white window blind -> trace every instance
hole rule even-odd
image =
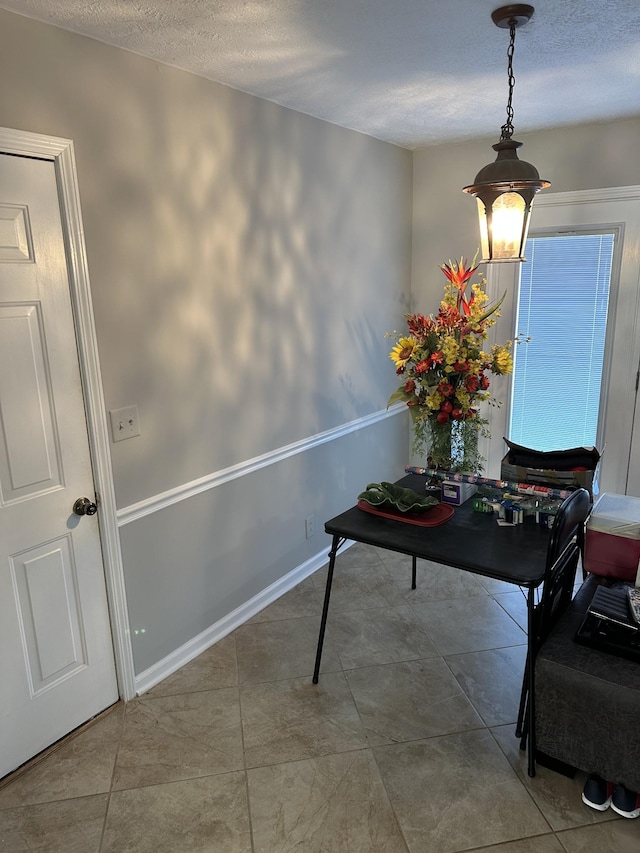
[[[512,441],[538,450],[552,450],[595,445],[597,431],[605,347],[605,340],[614,240],[613,233],[597,233],[528,238],[526,249],[527,262],[521,266],[516,328],[518,333],[532,340],[516,346],[509,436]]]

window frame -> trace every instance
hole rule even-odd
[[[604,343],[602,378],[600,386],[598,419],[596,429],[595,446],[599,448],[604,444],[606,402],[608,398],[612,356],[620,279],[620,270],[624,232],[624,223],[619,223],[610,226],[592,227],[586,224],[575,228],[552,228],[538,229],[530,231],[527,242],[532,239],[541,239],[559,237],[613,235],[613,245],[607,315]],[[521,283],[522,263],[517,268],[517,275],[514,292],[512,326],[514,330],[513,335],[520,333],[518,326],[518,311]],[[508,397],[504,402],[507,431],[510,427],[513,413],[515,377],[515,364],[514,372],[509,379]],[[507,438],[512,437],[506,432]]]

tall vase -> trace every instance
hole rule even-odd
[[[478,419],[472,418],[465,420],[450,420],[444,423],[440,423],[434,418],[430,418],[428,422],[427,438],[429,442],[428,461],[431,467],[452,471],[476,474],[482,471],[484,460],[479,451],[479,436],[483,428],[483,422]]]

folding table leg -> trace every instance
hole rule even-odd
[[[526,714],[528,718],[528,777],[535,777],[535,657],[537,641],[535,635],[534,615],[535,601],[535,590],[531,586],[528,591],[527,603],[528,607],[528,659],[529,663],[528,670],[528,695],[526,709]]]
[[[319,672],[326,626],[334,568],[337,552],[347,539],[336,534],[333,537],[332,546],[329,555],[330,559],[329,564],[320,629],[316,654],[315,666],[312,680],[314,684],[318,683]]]
[[[523,734],[523,729],[525,722],[529,680],[529,654],[527,653],[523,678],[520,701],[515,733],[517,738],[521,738]]]

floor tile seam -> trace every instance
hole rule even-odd
[[[104,844],[107,822],[111,801],[111,790],[107,794],[107,799],[103,817],[99,843],[97,849],[99,853],[101,853]]]
[[[445,661],[448,665],[448,659],[465,657],[470,655],[477,654],[487,651],[496,651],[504,649],[527,649],[527,644],[526,639],[521,643],[512,643],[506,646],[498,647],[491,649],[479,649],[474,651],[456,652],[442,656]]]
[[[408,603],[415,617],[423,626],[425,631],[429,632],[428,618],[426,614],[419,611],[423,608],[435,605],[443,605],[452,602],[463,602],[467,604],[475,599],[485,601],[493,596],[482,595],[478,596],[474,595],[472,596],[461,596],[449,598],[436,599],[423,602],[417,602],[415,601]],[[506,612],[502,606],[494,599],[496,605],[500,607],[501,612]],[[523,629],[518,625],[521,631]]]
[[[373,663],[360,666],[351,666],[342,670],[347,678],[349,673],[359,671],[365,669],[369,669],[383,667],[390,667],[405,663],[432,663],[437,660],[444,660],[444,657],[440,653],[436,653],[433,657],[425,657],[411,658],[393,661],[386,661],[379,663]]]
[[[246,759],[245,734],[245,720],[243,712],[242,694],[241,685],[238,683],[238,704],[240,727],[240,731],[242,751],[243,768],[245,773],[245,781],[246,779],[247,764]],[[248,795],[248,788],[247,790],[247,797]],[[252,850],[253,848],[253,841],[252,843]]]
[[[0,814],[6,812],[39,808],[39,807],[88,799],[92,798],[109,796],[109,791],[105,790],[86,794],[81,794],[68,797],[60,796],[49,799],[36,802],[20,803],[8,806],[0,807]]]
[[[568,836],[576,831],[593,829],[595,830],[599,827],[603,827],[619,821],[630,823],[630,821],[622,816],[617,814],[610,809],[605,813],[600,813],[601,817],[595,821],[586,819],[584,823],[568,826],[555,830],[554,832],[563,849],[567,853],[573,853],[574,848],[565,846],[562,841],[562,836]],[[590,811],[589,807],[585,805],[585,810]]]
[[[522,625],[518,620],[501,602],[496,600],[494,596],[494,599],[504,612],[515,624],[518,627],[524,632],[526,637],[527,631],[527,627]]]
[[[514,776],[523,788],[529,799],[541,817],[544,822],[549,828],[549,832],[555,834],[555,830],[541,808],[524,780],[518,772],[517,768],[513,766],[507,755],[495,734],[493,730],[502,726],[494,726],[487,729],[493,740],[497,745],[504,758],[511,770]],[[517,739],[515,735],[515,728],[514,731],[514,738]]]
[[[403,600],[403,603],[386,603],[381,605],[377,605],[369,607],[357,606],[347,609],[339,609],[341,605],[337,605],[334,607],[330,607],[328,615],[328,627],[330,624],[332,617],[348,614],[362,612],[381,611],[386,612],[390,609],[397,608],[403,608],[409,606],[409,602]]]
[[[486,729],[490,729],[492,726],[488,723],[480,709],[475,703],[472,696],[467,693],[464,686],[452,668],[446,657],[442,658],[449,671],[459,686],[462,692],[471,706],[482,722]],[[460,656],[468,655],[474,653],[462,653]],[[501,725],[510,725],[512,722],[506,722]],[[514,727],[517,720],[513,720]],[[450,657],[457,657],[457,655],[451,655]]]
[[[410,853],[410,848],[400,821],[384,781],[384,779],[374,753],[374,748],[368,744],[365,746],[333,752],[326,753],[278,762],[273,762],[266,764],[262,764],[247,768],[247,786],[249,774],[254,770],[258,770],[265,767],[275,767],[313,761],[320,759],[335,757],[351,754],[360,753],[368,753],[375,766],[383,790],[401,836],[406,848],[407,853]],[[248,792],[249,811],[251,815],[251,800]]]
[[[254,850],[252,826],[249,811],[249,804],[247,774],[246,769],[238,768],[239,769],[224,771],[221,773],[213,773],[171,780],[166,780],[159,782],[134,786],[113,791],[108,794],[108,800],[103,822],[100,843],[97,853],[102,853],[110,807],[111,807],[111,794],[125,794],[132,791],[154,788],[202,779],[240,773],[244,774],[245,787],[247,791],[247,815],[250,831],[251,849],[252,853]]]
[[[267,618],[259,620],[254,618],[240,625],[236,630],[240,631],[243,629],[248,630],[257,626],[261,626],[275,624],[279,624],[283,622],[292,622],[302,620],[316,619],[322,608],[322,601],[319,604],[318,610],[312,613],[286,616],[271,618]]]
[[[452,657],[460,655],[468,655],[482,652],[497,651],[504,649],[513,648],[520,646],[526,645],[526,640],[522,643],[514,644],[511,642],[505,643],[505,645],[501,645],[483,646],[479,648],[471,648],[464,651],[451,651],[441,650],[436,639],[430,635],[429,638],[436,647],[439,655],[444,658]]]
[[[342,604],[331,601],[328,615],[329,620],[332,614],[338,615],[346,613],[360,612],[381,611],[385,612],[391,609],[411,607],[411,603],[403,596],[403,601],[399,603],[386,601],[384,603],[371,606],[353,606],[349,605],[349,610],[340,609]]]
[[[341,565],[340,557],[341,553],[337,554],[334,570],[334,580],[336,572],[342,573],[361,570],[373,570],[382,568],[389,572],[389,569],[381,557],[373,556],[365,561],[349,562],[349,565]],[[326,582],[326,574],[328,574],[327,564],[318,570],[326,569],[323,577],[315,578],[315,573],[310,576],[314,579],[313,587],[319,589],[324,589]]]
[[[473,592],[474,593],[456,594],[448,594],[444,596],[423,601],[413,601],[412,605],[423,605],[438,604],[453,601],[467,602],[470,600],[477,599],[485,601],[489,598],[494,598],[491,594],[485,591],[479,593]],[[414,594],[420,591],[420,587],[418,585],[417,589],[412,591]]]
[[[187,696],[205,693],[212,693],[223,690],[228,690],[238,688],[240,684],[236,683],[217,687],[200,687],[192,689],[177,690],[169,693],[156,693],[154,688],[136,697],[139,700],[169,699],[181,696]]]
[[[414,738],[404,741],[397,741],[384,744],[370,745],[369,747],[375,755],[376,750],[387,750],[396,747],[405,747],[409,745],[422,744],[431,744],[437,740],[457,738],[462,738],[472,734],[484,733],[491,735],[492,741],[498,743],[490,727],[483,724],[473,728],[456,730],[448,732],[443,732],[431,735]],[[508,760],[502,749],[500,751],[507,761],[509,767],[513,774],[521,784],[523,784],[517,773]],[[549,827],[549,832],[554,832],[553,828]]]
[[[470,850],[480,853],[484,850],[499,850],[502,848],[507,849],[508,846],[523,840],[527,840],[537,838],[556,837],[554,830],[549,832],[537,832],[530,835],[519,835],[515,838],[495,843],[491,843],[480,846],[465,847],[455,851],[450,851],[450,853],[465,853]],[[555,839],[561,844],[562,850],[566,853],[570,853],[561,843],[559,839]]]
[[[261,685],[278,684],[306,679],[311,683],[313,675],[311,671],[301,675],[287,676],[282,678],[278,678],[261,681],[255,681],[243,682],[238,685],[238,689],[241,691],[246,688],[256,687]],[[343,674],[345,670],[341,665],[340,668],[332,668],[326,669],[322,668],[319,674],[319,684],[323,675],[328,675]]]
[[[367,748],[371,750],[371,745],[369,742],[369,737],[367,733],[367,729],[363,720],[358,703],[353,692],[351,684],[346,671],[343,671],[344,678],[354,707],[360,724],[361,730],[364,736]],[[379,768],[378,769],[378,773],[380,773]]]
[[[489,727],[481,720],[479,724],[468,727],[456,729],[449,731],[436,733],[428,735],[422,735],[401,740],[394,740],[387,743],[370,744],[370,748],[373,750],[383,747],[401,746],[410,744],[431,742],[439,738],[445,738],[473,732],[477,732],[488,731]]]
[[[340,756],[361,752],[373,752],[373,747],[366,743],[360,746],[349,747],[343,750],[326,752],[320,752],[295,758],[287,758],[281,761],[273,761],[246,766],[246,772],[247,776],[256,770],[271,767],[276,767],[298,763],[314,761],[322,759]]]
[[[127,715],[127,706],[136,701],[140,697],[136,696],[131,703],[127,702],[125,703],[120,723],[120,728],[113,760],[110,777],[108,790],[109,796],[113,788],[115,779],[119,753],[121,749],[125,726],[125,722]],[[108,812],[109,801],[105,815],[105,823],[106,821],[106,815]]]
[[[449,602],[464,602],[475,599],[485,600],[491,597],[488,593],[478,595],[475,593],[455,594],[451,593],[436,597],[419,598],[420,588],[405,594],[404,597],[407,603],[411,606],[421,607],[442,604]]]
[[[249,776],[248,769],[246,765],[246,757],[244,749],[244,735],[243,738],[243,763],[244,767],[243,771],[244,777],[244,783],[246,799],[247,817],[249,828],[249,836],[251,851],[251,853],[255,853],[256,847],[255,845],[251,798],[249,787]]]
[[[224,691],[231,691],[237,694],[241,686],[237,684],[224,687],[210,688],[198,690],[190,690],[168,694],[154,695],[147,693],[140,696],[135,701],[144,709],[146,704],[148,715],[155,720],[155,717],[151,714],[152,709],[148,704],[168,700],[177,700],[189,697],[201,697],[205,694],[211,694],[211,696],[219,695]],[[199,709],[186,709],[168,709],[169,714],[173,710],[194,710],[199,713]]]
[[[376,749],[379,747],[370,747],[371,755],[379,776],[381,784],[394,817],[399,831],[407,849],[407,853],[412,853],[411,847],[403,826],[400,816],[396,810],[393,797],[387,787],[387,785],[376,755]],[[394,744],[384,745],[387,746],[394,746]]]
[[[44,763],[82,735],[92,730],[106,718],[117,712],[118,706],[122,703],[124,719],[124,709],[127,703],[119,699],[112,705],[108,707],[63,736],[27,761],[0,779],[0,792],[11,787],[19,780],[27,776],[40,765]],[[3,810],[2,804],[0,810]]]
[[[359,666],[350,665],[347,670],[343,665],[342,672],[352,671],[366,668],[376,666],[390,665],[404,663],[413,663],[419,660],[436,660],[442,656],[437,650],[431,658],[426,658],[417,654],[413,655],[409,654],[400,658],[392,660],[369,663]],[[344,654],[348,654],[346,651]]]
[[[218,771],[210,771],[194,775],[182,776],[180,778],[164,779],[160,781],[150,782],[144,782],[134,785],[127,785],[126,787],[114,789],[110,792],[110,795],[118,795],[133,791],[154,788],[158,788],[163,786],[183,783],[212,778],[216,778],[229,775],[248,772],[245,767],[238,767],[234,769],[226,769]]]

